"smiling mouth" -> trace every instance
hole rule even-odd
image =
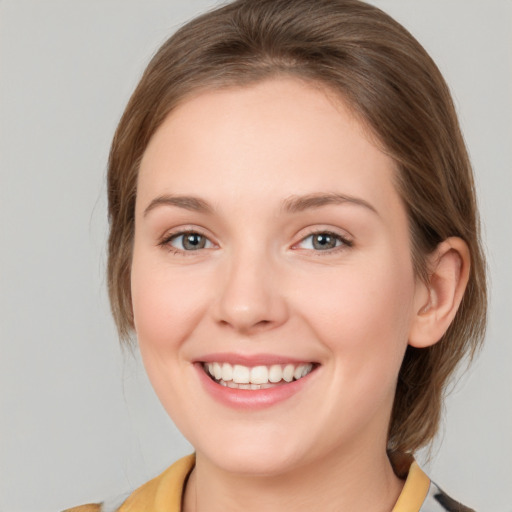
[[[315,363],[293,364],[276,364],[268,366],[262,365],[250,367],[236,364],[234,365],[224,362],[211,362],[202,364],[203,369],[208,376],[217,383],[222,386],[237,389],[253,390],[266,389],[285,384],[302,379],[314,370],[317,365]]]

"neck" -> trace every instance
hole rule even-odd
[[[328,512],[341,511],[390,512],[395,504],[404,483],[396,477],[384,449],[376,458],[375,453],[363,449],[351,454],[333,454],[317,463],[313,462],[306,466],[297,467],[285,474],[268,476],[241,475],[228,472],[214,465],[205,457],[197,453],[196,466],[190,477],[185,490],[183,510],[187,512],[227,512],[243,510],[249,512],[265,510],[267,512],[288,511],[299,512],[317,510]]]

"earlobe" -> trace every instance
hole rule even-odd
[[[428,257],[429,273],[428,282],[418,282],[415,300],[415,314],[409,336],[409,345],[419,348],[424,348],[435,344],[440,340],[453,320],[460,305],[469,279],[470,258],[468,246],[463,240],[457,237],[450,237],[439,244],[435,251]]]

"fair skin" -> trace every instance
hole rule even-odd
[[[267,80],[251,86],[203,92],[184,102],[168,116],[148,145],[141,164],[136,201],[136,224],[131,277],[134,323],[145,367],[160,401],[196,451],[196,463],[184,495],[184,511],[302,510],[390,512],[404,483],[395,476],[386,455],[387,430],[399,368],[408,343],[423,347],[436,342],[447,328],[461,299],[469,266],[464,242],[449,238],[432,257],[433,286],[419,281],[413,272],[406,211],[393,183],[394,162],[377,148],[340,98],[294,78]],[[257,366],[264,379],[272,367],[291,368],[298,379],[244,389],[226,385],[236,364],[249,374]],[[228,374],[209,375],[207,363],[218,363]]]

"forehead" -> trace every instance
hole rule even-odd
[[[324,87],[290,78],[273,79],[247,86],[204,91],[181,103],[166,119],[153,136],[146,150],[141,163],[138,187],[138,208],[158,194],[199,194],[220,203],[230,200],[241,202],[264,201],[268,206],[282,197],[327,191],[356,196],[378,203],[390,195],[397,199],[394,183],[395,163],[377,147],[364,126],[341,98]]]

